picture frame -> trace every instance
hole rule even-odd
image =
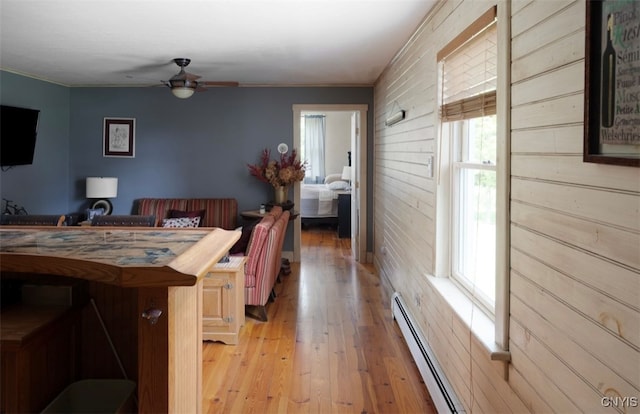
[[[103,135],[103,157],[120,157],[135,158],[135,118],[104,118]]]
[[[104,208],[89,208],[85,210],[86,220],[91,221],[95,216],[100,215],[104,215],[105,211]]]
[[[636,32],[640,24],[640,2],[622,2],[615,0],[592,0],[586,2],[585,77],[584,162],[640,167],[640,37]]]

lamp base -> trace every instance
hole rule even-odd
[[[91,207],[93,209],[102,208],[104,211],[104,215],[110,215],[113,209],[112,203],[107,199],[99,199],[92,202]]]

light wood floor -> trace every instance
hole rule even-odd
[[[248,317],[237,346],[206,341],[203,350],[204,367],[203,378],[203,412],[211,413],[435,413],[435,409],[395,322],[391,318],[389,300],[383,293],[378,278],[371,269],[356,263],[351,259],[349,239],[337,239],[335,229],[313,228],[302,233],[302,264],[292,263],[292,272],[276,286],[277,299],[268,305],[268,322],[259,322]]]

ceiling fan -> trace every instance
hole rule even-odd
[[[209,81],[199,81],[200,76],[189,73],[185,71],[185,67],[188,66],[191,60],[187,58],[176,58],[172,60],[180,67],[180,72],[172,77],[167,81],[161,81],[162,83],[170,88],[174,96],[183,99],[191,97],[195,91],[205,91],[207,86],[229,87],[234,87],[239,85],[239,82]]]

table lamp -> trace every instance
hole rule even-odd
[[[349,189],[351,186],[350,182],[351,180],[351,166],[344,166],[343,169],[341,178],[344,180],[348,181],[349,185]]]
[[[103,208],[105,215],[111,214],[113,207],[109,198],[113,198],[117,197],[118,178],[114,177],[87,177],[86,182],[86,198],[91,199],[95,199],[91,205],[91,209]]]

